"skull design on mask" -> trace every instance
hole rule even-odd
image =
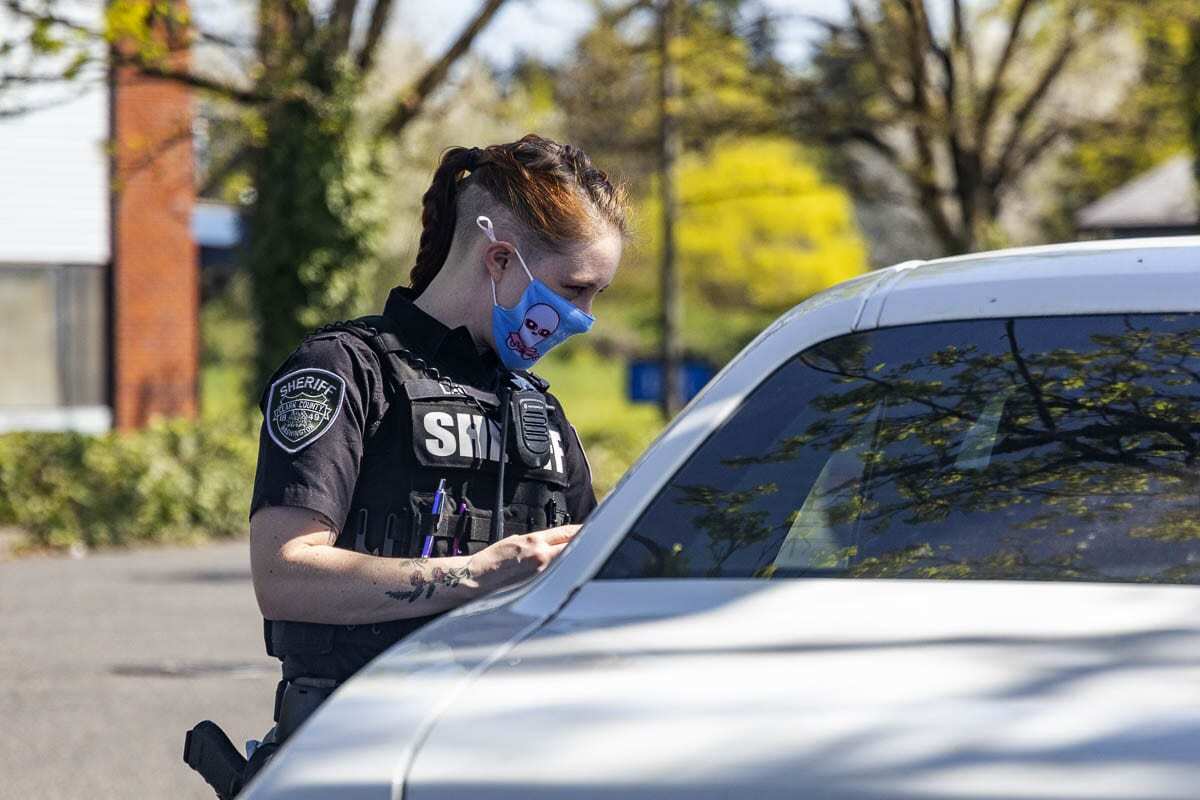
[[[558,312],[548,304],[540,303],[530,306],[524,317],[519,330],[510,332],[507,338],[508,347],[528,359],[537,359],[540,355],[537,350],[537,345],[556,331],[561,321]]]

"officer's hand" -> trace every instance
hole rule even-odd
[[[524,534],[512,535],[498,541],[471,557],[469,568],[481,587],[493,589],[515,582],[543,570],[567,545],[579,529],[581,525],[568,525]]]

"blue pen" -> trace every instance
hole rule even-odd
[[[436,532],[440,518],[440,513],[445,495],[445,478],[439,480],[438,486],[435,492],[432,509],[432,513],[435,519],[433,525]],[[428,558],[431,553],[434,536],[433,531],[425,537],[421,555],[422,558]]]

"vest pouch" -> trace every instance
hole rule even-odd
[[[456,517],[454,527],[455,542],[459,554],[472,555],[484,549],[492,543],[491,534],[492,510],[473,507],[468,500],[464,513]],[[528,532],[534,529],[529,524],[528,510],[524,505],[511,503],[505,507],[504,536]]]
[[[441,514],[433,514],[433,493],[414,492],[410,497],[416,523],[414,527],[413,546],[408,557],[420,557],[427,537],[432,537],[429,557],[436,558],[458,555],[472,555],[491,545],[490,534],[492,510],[477,507],[468,498],[456,498],[448,489]],[[505,508],[505,535],[531,531],[529,508],[523,504],[511,503]]]
[[[435,493],[431,492],[412,492],[409,497],[409,517],[411,534],[407,551],[401,555],[410,558],[421,557],[426,540],[432,537],[429,557],[435,558],[451,555],[453,550],[453,523],[457,501],[447,489],[440,513],[434,514],[433,510]]]
[[[499,403],[495,396],[480,392],[470,398],[450,393],[439,383],[432,381],[410,381],[404,385],[408,395],[413,455],[417,466],[452,483],[479,474],[495,475],[498,471],[501,439]],[[563,488],[567,486],[564,437],[552,420],[546,431],[550,449],[545,464],[528,468],[512,451],[506,456],[506,479],[533,480]],[[515,434],[510,430],[510,449]]]
[[[418,523],[414,530],[414,548],[408,557],[418,557],[427,537],[432,537],[430,557],[437,558],[458,555],[472,555],[484,549],[492,543],[490,536],[492,509],[478,508],[467,498],[456,499],[448,490],[444,510],[440,515],[433,514],[433,493],[412,493],[411,500]],[[524,502],[510,502],[505,509],[504,535],[520,534],[568,523],[570,518],[562,504],[561,494],[558,503],[551,499],[544,508]]]
[[[337,546],[365,554],[388,557],[404,557],[412,550],[413,511],[409,508],[389,508],[386,513],[373,513],[367,508],[359,507],[350,515],[344,530],[338,537]]]

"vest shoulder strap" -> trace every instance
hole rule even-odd
[[[394,324],[389,318],[383,315],[367,315],[362,317],[330,323],[315,330],[311,335],[330,332],[340,331],[352,334],[368,345],[377,357],[383,378],[385,401],[389,407],[401,390],[404,380],[412,374],[405,375],[406,361],[414,357],[401,342]]]
[[[436,382],[448,392],[460,395],[472,402],[486,413],[488,406],[495,408],[499,402],[495,393],[456,383],[409,349],[402,341],[394,322],[384,315],[369,315],[353,319],[331,323],[316,330],[311,335],[336,331],[344,331],[356,336],[369,345],[379,361],[384,383],[384,414],[409,384]],[[531,381],[540,386],[549,386],[541,378],[530,375]]]
[[[530,371],[524,370],[515,370],[514,373],[526,379],[540,392],[544,394],[549,390],[550,383],[540,376]]]
[[[330,323],[317,329],[310,335],[334,331],[345,331],[357,336],[369,345],[379,358],[381,365],[385,372],[385,385],[393,396],[402,383],[398,370],[406,363],[412,368],[439,382],[445,381],[437,370],[431,367],[422,359],[414,354],[402,343],[394,322],[385,315],[367,315],[358,318]],[[550,386],[549,381],[531,371],[514,369],[514,374],[524,377],[541,393],[546,393]],[[399,358],[388,358],[389,354],[396,354]]]

